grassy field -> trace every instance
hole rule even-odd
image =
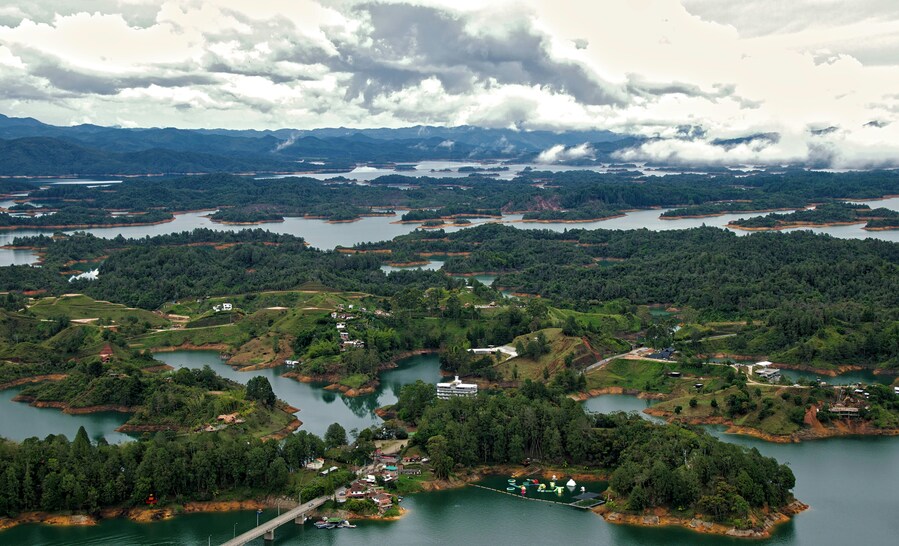
[[[234,347],[238,347],[250,340],[250,336],[235,324],[228,325],[178,330],[170,330],[149,333],[135,338],[130,343],[132,347],[149,349],[161,347],[178,346],[187,343],[195,345],[218,344],[224,344]]]
[[[736,425],[755,428],[772,435],[787,435],[797,431],[802,427],[790,417],[792,413],[797,417],[804,412],[807,393],[805,389],[774,386],[759,386],[757,392],[755,386],[751,386],[747,389],[750,394],[750,402],[758,406],[744,415],[736,415],[732,419]],[[726,416],[726,401],[729,395],[737,395],[740,390],[734,386],[715,392],[680,397],[656,404],[655,408],[673,412],[676,407],[681,406],[681,417],[700,418]],[[763,417],[762,412],[766,404],[765,400],[769,400],[770,409]],[[696,407],[690,408],[690,398],[695,398],[697,402]],[[712,399],[717,400],[718,408],[712,406]],[[801,398],[801,404],[795,404]]]
[[[542,330],[550,346],[550,351],[536,359],[520,356],[497,365],[497,369],[502,372],[503,377],[509,378],[513,377],[513,369],[517,369],[519,380],[529,379],[543,381],[543,370],[547,369],[551,375],[566,368],[564,362],[566,355],[570,354],[574,355],[576,365],[596,361],[589,349],[581,338],[564,336],[560,328],[548,328]],[[511,345],[513,346],[520,341],[524,346],[535,336],[537,332],[517,337]]]
[[[85,295],[73,295],[67,296],[42,298],[28,308],[36,316],[42,318],[53,318],[64,316],[70,319],[90,319],[94,318],[108,320],[119,324],[127,317],[135,317],[139,323],[149,323],[151,327],[158,328],[168,325],[169,321],[154,313],[144,310],[127,307],[123,305],[95,300]]]
[[[704,366],[700,368],[683,366],[676,362],[664,362],[645,360],[615,359],[603,367],[587,374],[587,389],[594,389],[612,387],[620,387],[624,389],[667,394],[687,393],[695,391],[694,385],[699,382],[704,384],[703,391],[719,390],[727,383],[728,367],[720,366]],[[679,378],[669,377],[668,372],[679,372],[683,375]]]
[[[212,307],[226,303],[232,304],[234,308],[248,314],[274,307],[299,308],[309,308],[335,310],[338,304],[349,305],[358,305],[365,294],[353,292],[310,292],[298,290],[290,291],[274,291],[207,298],[196,300],[185,300],[164,305],[162,310],[167,313],[187,316],[193,319],[209,314],[215,313]]]
[[[585,313],[566,309],[550,308],[549,313],[549,317],[561,324],[570,316],[574,317],[578,322],[582,324],[600,328],[603,332],[615,333],[634,332],[639,330],[639,321],[634,317],[630,315],[626,315],[602,312],[593,312]]]

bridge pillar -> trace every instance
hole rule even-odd
[[[301,525],[305,523],[306,517],[305,513],[301,513],[296,516],[295,520],[295,524]]]
[[[264,541],[272,541],[275,539],[274,528],[273,530],[267,531],[263,536]]]

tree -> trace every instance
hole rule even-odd
[[[446,438],[442,435],[435,435],[428,439],[427,446],[428,453],[431,457],[431,463],[433,471],[436,477],[440,479],[447,479],[454,464],[453,460],[448,454],[448,443]]]
[[[348,444],[347,433],[343,426],[335,422],[330,425],[327,429],[324,438],[325,446],[328,448],[332,448],[346,445]]]
[[[568,315],[564,321],[562,331],[564,335],[569,336],[578,336],[582,335],[582,329],[573,315]]]
[[[417,424],[426,409],[436,398],[436,392],[434,386],[417,379],[415,383],[408,384],[402,387],[398,399],[397,406],[397,414],[399,418],[413,424]]]
[[[268,379],[262,376],[256,376],[249,380],[246,387],[246,393],[247,399],[259,402],[269,408],[273,407],[276,401],[276,397]]]

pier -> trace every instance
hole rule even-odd
[[[341,491],[337,491],[332,495],[322,496],[300,505],[266,522],[261,523],[260,525],[224,543],[223,546],[243,546],[251,541],[261,537],[267,541],[272,541],[275,537],[275,530],[279,527],[293,520],[297,524],[304,524],[306,513],[319,507],[329,500],[335,495],[339,495]]]
[[[501,490],[477,484],[468,484],[469,486],[478,488],[497,493],[504,494],[525,500],[541,502],[577,508],[584,510],[588,510],[594,506],[605,503],[603,501],[588,506],[577,505],[577,501],[569,503],[543,498],[532,497]]]

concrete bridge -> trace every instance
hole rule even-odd
[[[223,546],[242,546],[260,537],[267,541],[272,541],[275,537],[275,530],[279,527],[293,520],[297,524],[304,524],[306,513],[319,507],[333,497],[332,495],[326,495],[300,505],[290,511],[286,512],[275,518],[263,523],[256,527],[224,543]],[[338,496],[345,490],[342,488],[334,493]]]

